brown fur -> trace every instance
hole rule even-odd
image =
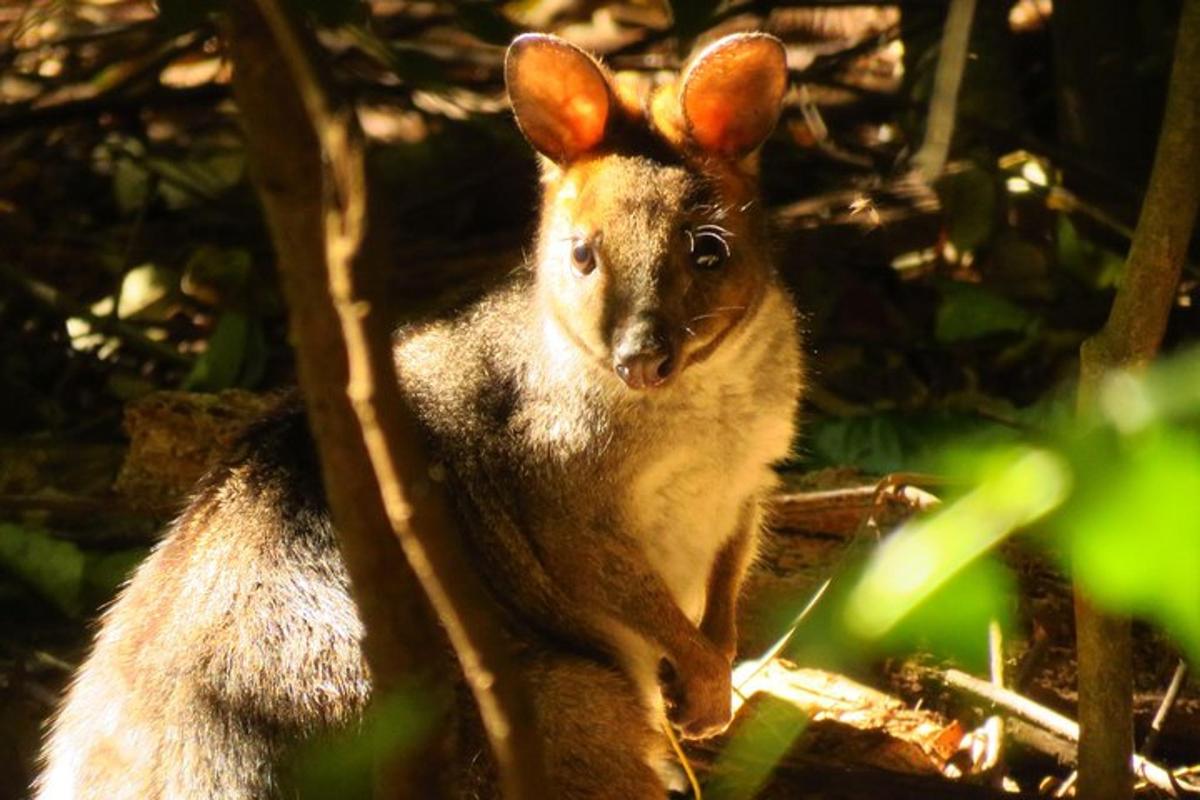
[[[407,328],[396,337],[397,372],[446,477],[462,531],[491,590],[507,609],[509,630],[532,688],[555,797],[650,798],[664,795],[660,768],[668,754],[658,724],[665,709],[686,735],[705,736],[728,723],[737,593],[756,546],[761,500],[776,482],[770,465],[787,454],[800,387],[800,356],[792,307],[766,256],[765,223],[753,190],[754,149],[775,121],[782,53],[761,37],[732,38],[711,47],[685,72],[670,96],[726,100],[730,110],[698,121],[685,104],[630,100],[593,59],[555,39],[524,36],[510,52],[508,83],[522,128],[544,155],[544,196],[535,267],[454,318]],[[53,724],[37,798],[265,798],[279,795],[280,767],[296,744],[357,719],[370,692],[358,642],[361,631],[337,552],[303,418],[294,410],[262,424],[225,466],[210,475],[185,513],[102,620],[96,644]],[[657,388],[635,391],[614,372],[615,349],[650,319],[677,361],[669,380]],[[702,225],[719,225],[729,256],[718,269],[700,269],[688,247]],[[572,268],[572,247],[590,241],[596,262],[586,275]],[[753,80],[740,86],[719,66],[736,62]],[[691,137],[703,125],[706,148]]]

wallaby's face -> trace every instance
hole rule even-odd
[[[770,36],[736,35],[715,42],[694,58],[676,83],[659,88],[645,103],[623,91],[589,55],[555,38],[532,35],[519,38],[510,49],[506,71],[510,96],[522,131],[544,158],[544,197],[537,261],[539,296],[543,312],[580,354],[610,369],[633,390],[667,386],[676,375],[713,354],[726,334],[751,314],[771,278],[755,191],[754,152],[775,124],[787,80],[782,46]]]

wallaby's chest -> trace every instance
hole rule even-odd
[[[619,492],[620,512],[630,534],[640,541],[650,562],[658,570],[684,612],[697,623],[704,613],[708,577],[718,552],[747,520],[747,505],[754,503],[774,478],[768,465],[778,458],[779,441],[776,411],[756,405],[749,393],[734,388],[707,396],[703,393],[644,421],[653,438],[625,463]]]

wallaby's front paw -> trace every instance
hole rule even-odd
[[[732,695],[730,661],[713,647],[702,647],[697,649],[676,663],[664,658],[660,663],[659,677],[670,721],[680,728],[685,738],[702,739],[718,734],[728,726],[732,715]]]

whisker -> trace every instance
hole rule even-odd
[[[728,237],[732,238],[736,236],[734,233],[723,227],[715,224],[704,224],[696,227],[696,233],[707,233],[711,235],[716,235],[723,238]]]
[[[719,307],[714,309],[709,313],[695,316],[688,320],[688,324],[700,321],[706,319],[719,317],[728,312],[733,312],[745,310],[746,306],[730,306],[726,307]]]

